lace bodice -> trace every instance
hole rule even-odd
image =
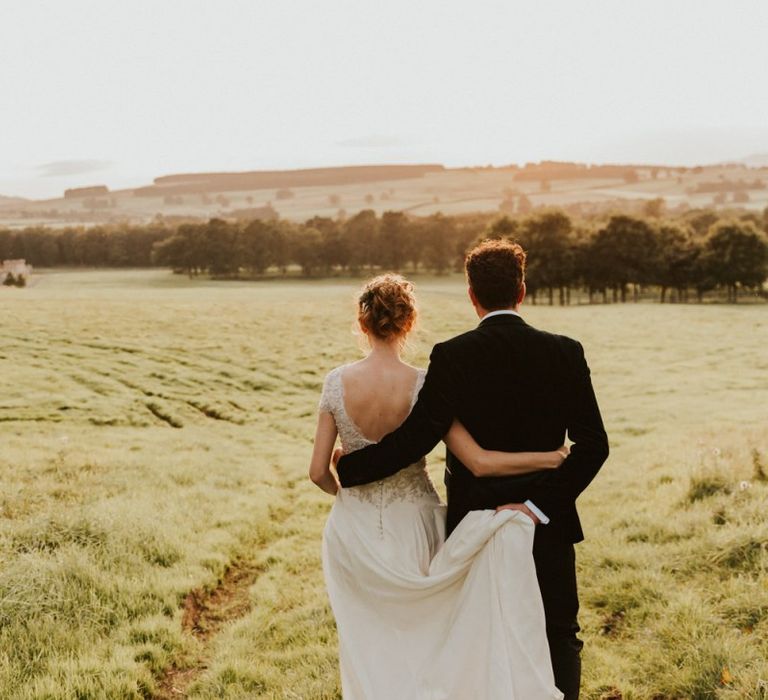
[[[431,497],[437,493],[427,473],[425,457],[401,470],[391,477],[347,490],[363,500],[384,506],[394,501],[411,500],[418,500],[427,495]],[[367,439],[346,412],[344,401],[344,392],[342,379],[343,371],[349,365],[342,365],[329,372],[325,379],[319,406],[320,410],[328,411],[333,415],[344,452],[357,451],[375,442]],[[412,409],[423,384],[426,370],[419,370],[410,405]]]

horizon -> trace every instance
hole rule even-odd
[[[437,162],[447,168],[517,165],[545,160],[692,167],[739,161],[768,153],[768,95],[758,89],[768,54],[761,29],[768,24],[768,6],[756,0],[747,0],[735,8],[719,0],[703,6],[693,0],[633,4],[596,0],[576,7],[562,1],[544,6],[528,1],[443,4],[430,0],[415,7],[401,0],[382,7],[371,1],[337,0],[320,8],[308,1],[275,5],[228,0],[215,6],[171,0],[158,6],[144,0],[127,5],[73,0],[14,6],[0,30],[0,91],[13,97],[12,107],[0,113],[0,195],[39,199],[60,198],[66,188],[104,184],[114,191],[149,184],[156,177],[178,173],[230,172]]]
[[[70,184],[60,192],[51,196],[38,197],[21,195],[13,195],[0,191],[0,197],[24,199],[31,202],[41,202],[63,198],[65,189],[78,189],[106,185],[111,193],[129,192],[135,189],[151,185],[160,179],[188,175],[209,175],[299,172],[313,170],[329,170],[364,167],[413,166],[433,166],[442,168],[447,171],[454,170],[473,170],[496,169],[500,170],[516,168],[521,169],[529,165],[538,165],[545,162],[580,165],[590,168],[609,166],[648,168],[657,167],[664,169],[687,168],[687,169],[735,166],[758,169],[768,168],[768,153],[752,155],[742,159],[725,160],[711,163],[692,163],[688,164],[656,162],[588,162],[548,159],[518,163],[449,165],[442,163],[424,163],[408,162],[388,163],[384,162],[352,163],[286,168],[242,170],[191,170],[180,172],[168,172],[153,176],[144,181],[120,187],[112,187],[107,181],[84,180],[78,184]],[[750,158],[759,158],[762,164],[758,166],[749,166],[746,162]],[[254,189],[274,189],[271,187],[258,187]]]

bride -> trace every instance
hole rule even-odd
[[[399,354],[417,316],[412,284],[398,275],[382,275],[366,284],[358,301],[358,322],[371,348],[364,360],[339,366],[325,377],[310,470],[311,481],[336,498],[323,534],[323,568],[331,605],[337,624],[342,685],[344,700],[556,700],[563,697],[554,684],[541,600],[532,553],[534,523],[523,511],[506,509],[470,511],[446,540],[445,509],[428,475],[424,459],[379,482],[341,490],[331,465],[337,435],[346,453],[376,442],[401,424],[413,407],[426,373],[403,362]],[[509,453],[483,450],[456,420],[444,440],[448,447],[476,476],[510,475],[558,467],[567,454],[566,446],[555,452]]]

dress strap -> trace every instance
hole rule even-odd
[[[412,410],[416,402],[420,391],[424,383],[426,375],[426,369],[419,369],[418,371],[417,378],[412,396],[410,406]]]

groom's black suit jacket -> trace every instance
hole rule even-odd
[[[584,538],[575,505],[576,498],[592,480],[608,455],[608,443],[581,344],[570,338],[537,330],[516,315],[503,314],[483,320],[477,328],[434,346],[424,384],[412,412],[401,426],[378,443],[341,457],[337,467],[342,487],[356,486],[388,477],[427,454],[446,434],[454,418],[458,418],[483,448],[504,451],[551,451],[563,445],[566,433],[573,443],[570,454],[558,469],[505,477],[476,477],[448,450],[445,479],[448,493],[447,531],[451,532],[468,511],[495,507],[507,503],[530,500],[550,518],[550,524],[536,528],[541,538],[576,543]]]

